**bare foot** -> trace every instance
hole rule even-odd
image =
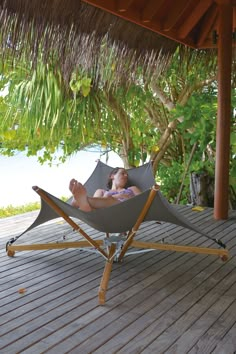
[[[91,211],[92,209],[89,204],[88,201],[87,196],[87,192],[84,186],[76,180],[74,179],[70,180],[69,189],[70,190],[73,196],[72,206],[79,208],[84,211]]]

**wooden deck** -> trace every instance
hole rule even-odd
[[[0,276],[0,353],[12,354],[19,353],[31,354],[44,353],[164,353],[172,354],[196,353],[233,354],[236,350],[236,211],[230,212],[230,218],[226,221],[213,221],[212,209],[207,209],[202,212],[194,212],[188,207],[179,207],[180,211],[212,237],[220,239],[226,243],[231,255],[230,259],[224,263],[218,257],[191,253],[180,253],[165,251],[157,251],[127,256],[122,263],[114,263],[107,294],[107,303],[99,307],[97,294],[105,262],[102,256],[75,249],[67,249],[17,252],[13,258],[7,256],[5,250],[6,241],[23,231],[34,219],[36,212],[0,220],[1,267]],[[206,247],[217,247],[211,239],[207,239],[187,230],[168,224],[157,225],[154,221],[142,225],[136,238],[144,241],[165,240],[165,242]],[[58,219],[33,230],[22,236],[16,243],[28,243],[61,241],[65,235],[67,242],[79,238],[66,223]],[[99,233],[85,225],[86,231],[95,238],[100,237]],[[18,294],[21,288],[25,289],[25,294]]]

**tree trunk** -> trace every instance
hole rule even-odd
[[[190,174],[190,193],[191,203],[194,205],[213,207],[214,203],[214,177],[209,176],[207,173],[196,173],[194,172]]]

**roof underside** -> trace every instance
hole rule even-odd
[[[216,46],[216,37],[218,33],[219,9],[217,1],[213,0],[126,0],[82,0],[88,3],[130,21],[164,36],[194,48],[211,48]],[[231,0],[233,11],[233,20],[232,33],[236,30],[236,0]],[[236,45],[236,38],[233,44]]]

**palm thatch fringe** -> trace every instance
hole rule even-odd
[[[58,63],[65,81],[69,82],[72,72],[78,69],[93,75],[94,84],[99,85],[100,80],[109,80],[116,83],[121,81],[131,82],[138,72],[144,75],[146,80],[161,73],[165,68],[177,47],[176,43],[155,33],[78,0],[6,0],[0,2],[0,46],[1,56],[3,61],[10,56],[12,60],[25,59],[30,61],[34,68],[37,64],[37,59],[40,55],[45,62],[52,61]],[[109,63],[110,71],[106,68]]]

